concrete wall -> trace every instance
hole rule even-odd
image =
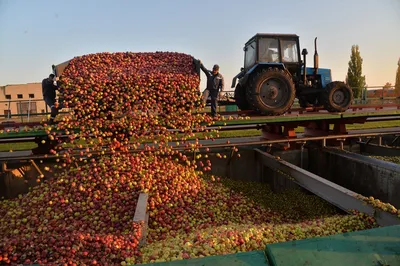
[[[299,167],[303,167],[303,168],[308,166],[308,149],[304,148],[303,152],[300,150],[296,150],[280,151],[282,150],[274,151],[273,150],[272,155],[277,156],[286,161]]]
[[[242,148],[239,150],[240,158],[238,158],[236,153],[231,157],[231,151],[220,151],[219,154],[227,156],[227,159],[216,157],[217,152],[213,153],[208,153],[208,158],[211,162],[212,166],[211,174],[221,176],[228,177],[235,180],[262,181],[260,180],[259,171],[260,173],[259,165],[256,160],[256,155],[252,148]],[[204,163],[205,159],[202,160]]]
[[[285,176],[266,167],[259,163],[255,151],[251,148],[240,148],[239,152],[241,156],[239,159],[236,155],[230,159],[230,151],[220,151],[220,155],[226,155],[227,159],[217,158],[216,153],[209,153],[208,158],[212,164],[211,174],[230,178],[236,180],[242,180],[256,182],[265,182],[269,184],[272,190],[277,191],[298,187],[299,186]],[[280,151],[273,154],[300,166],[301,151]],[[304,162],[307,162],[307,149],[304,152]]]
[[[378,156],[400,156],[400,147],[399,147],[379,146],[375,144],[360,144],[360,153],[373,155]]]
[[[372,196],[379,199],[384,202],[388,202],[400,209],[400,165],[385,162],[375,159],[367,157],[361,155],[333,149],[325,149],[321,151],[320,149],[310,148],[308,154],[309,161],[308,170],[313,173],[344,187],[365,196]]]

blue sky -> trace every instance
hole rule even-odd
[[[51,65],[63,62],[76,56],[95,52],[140,51],[174,51],[187,53],[202,60],[207,67],[211,68],[214,63],[219,63],[227,84],[226,89],[230,89],[231,80],[243,64],[243,44],[257,32],[293,33],[299,34],[301,48],[308,48],[308,65],[312,66],[313,44],[314,37],[318,36],[320,67],[331,68],[334,80],[344,80],[350,55],[351,46],[358,43],[364,61],[363,69],[368,85],[382,85],[387,82],[394,83],[398,60],[400,56],[400,0],[337,0],[333,1],[295,0],[278,1],[266,0],[239,1],[235,0],[204,0],[200,1],[184,0],[148,0],[144,1],[112,0],[71,0],[67,1],[55,0],[0,0],[0,85],[40,81],[51,72]],[[203,74],[202,85],[205,78]]]

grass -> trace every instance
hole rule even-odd
[[[387,128],[396,127],[400,126],[400,121],[396,120],[392,121],[370,122],[363,124],[352,124],[347,126],[348,131],[349,130],[371,129],[378,128]],[[224,131],[219,132],[219,138],[224,138],[245,137],[260,136],[260,131],[256,129],[248,129],[250,130]],[[12,151],[25,150],[29,150],[33,148],[37,147],[37,144],[33,142],[26,142],[24,143],[8,143],[0,144],[0,151],[7,151],[14,150]],[[299,127],[294,130],[298,133],[302,133],[305,128]],[[198,137],[202,136],[200,132],[200,134],[196,134]],[[333,126],[330,127],[333,128]]]
[[[26,150],[30,150],[37,147],[37,144],[33,142],[27,142],[23,143],[4,143],[0,144],[0,151],[11,151]]]

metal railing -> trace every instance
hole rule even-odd
[[[36,99],[30,98],[27,100],[11,100],[11,99],[0,101],[0,104],[8,104],[7,114],[5,114],[2,117],[8,120],[12,120],[14,118],[19,118],[20,122],[24,122],[25,117],[29,123],[34,116],[35,118],[50,115],[49,108],[43,99]],[[369,86],[361,88],[362,92],[361,97],[354,99],[354,105],[361,104],[375,104],[400,103],[400,95],[391,97],[385,97],[385,91],[392,89],[394,89],[394,86],[389,87],[383,86]],[[31,106],[32,108],[32,103],[43,103],[45,107],[45,113],[32,113]],[[222,93],[221,101],[226,101],[234,99],[234,90],[227,90]],[[368,89],[382,89],[381,97],[368,97]],[[28,103],[28,108],[26,113],[18,112],[22,103]],[[11,103],[17,103],[17,114],[11,114]],[[64,111],[59,113],[60,115],[69,113],[68,109],[64,107]],[[297,98],[294,104],[297,105],[298,103]],[[228,104],[235,105],[234,101]],[[202,94],[203,90],[199,92]]]
[[[0,106],[1,104],[5,104],[7,105],[7,109],[3,109],[8,112],[6,114],[5,112],[3,116],[0,116],[4,119],[9,120],[13,120],[13,118],[19,118],[20,122],[24,122],[24,118],[26,117],[27,118],[27,122],[31,122],[31,118],[32,120],[34,116],[36,118],[41,118],[44,116],[50,115],[49,108],[47,104],[45,103],[43,99],[36,99],[30,98],[27,100],[11,100],[11,99],[0,101]],[[32,110],[32,107],[33,103],[42,103],[45,107],[45,112],[36,113],[38,112],[36,110]],[[14,104],[12,103],[16,103],[17,107],[17,112],[18,113],[14,114],[10,111],[12,111],[11,104]],[[26,111],[21,110],[22,104],[26,104],[27,102],[28,107]],[[61,114],[65,114],[69,113],[67,108],[64,108],[65,111],[58,113]],[[31,112],[34,111],[36,112]]]
[[[385,96],[385,92],[396,89],[395,88],[395,86],[388,86],[385,85],[381,86],[368,86],[360,88],[361,90],[361,95],[359,98],[355,98],[354,101],[355,104],[366,104],[370,103],[371,104],[375,103],[376,104],[391,103],[396,102],[400,103],[400,93],[399,91],[399,95],[387,96]],[[372,89],[381,90],[382,90],[378,96],[374,97],[368,97],[368,90]],[[223,96],[223,98],[234,98],[234,90],[227,90],[229,91],[224,91]],[[359,89],[356,87],[352,87],[352,89]],[[381,101],[376,101],[379,100]]]

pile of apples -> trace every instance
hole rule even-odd
[[[199,88],[200,78],[195,69],[193,57],[188,54],[169,52],[143,53],[122,52],[118,53],[96,53],[73,58],[65,69],[59,81],[60,89],[65,107],[72,109],[71,118],[65,118],[58,125],[58,129],[79,132],[79,136],[71,134],[71,141],[77,138],[86,140],[93,139],[100,145],[110,145],[112,149],[123,146],[127,149],[130,141],[136,141],[145,136],[151,139],[157,138],[165,141],[174,136],[185,133],[190,135],[193,128],[203,128],[212,121],[209,115],[196,113],[197,108],[203,108],[203,104]],[[167,129],[179,129],[175,132],[168,132]]]
[[[361,195],[357,195],[358,198],[373,206],[373,207],[398,216],[399,220],[400,218],[400,209],[398,209],[394,206],[392,204],[383,202],[378,199],[373,198],[375,197],[369,196],[371,197],[366,197]]]
[[[122,257],[140,257],[138,246],[141,235],[140,224],[134,223],[133,219],[139,191],[143,183],[133,184],[131,174],[135,173],[139,174],[134,167],[144,166],[146,159],[134,157],[130,158],[114,156],[101,158],[98,162],[85,164],[74,169],[69,169],[53,179],[47,180],[35,187],[27,194],[11,200],[3,200],[0,204],[0,250],[1,258],[0,263],[25,264],[60,265],[66,263],[78,265],[111,264],[120,263]]]
[[[220,204],[209,205],[211,210],[220,218],[227,217],[227,223],[218,223],[192,227],[192,230],[175,232],[162,239],[150,243],[141,249],[144,263],[148,263],[201,257],[264,249],[266,244],[330,235],[373,228],[377,226],[375,220],[370,216],[355,212],[354,215],[343,215],[335,208],[315,195],[309,195],[298,189],[291,189],[275,194],[268,185],[255,182],[247,182],[221,178],[220,182],[216,180],[208,185],[214,193],[220,196],[219,200]],[[224,215],[225,205],[235,197],[243,199],[236,202],[237,209],[230,215]],[[247,212],[253,216],[243,218],[243,211]],[[131,262],[133,258],[127,258],[126,263]],[[205,180],[213,180],[212,176]],[[152,228],[151,233],[156,229]]]
[[[178,136],[183,142],[193,134],[192,128],[200,129],[212,121],[208,115],[196,114],[195,109],[202,106],[199,90],[199,77],[194,68],[192,56],[179,53],[129,53],[101,53],[72,58],[59,80],[64,106],[72,110],[71,115],[63,118],[56,128],[44,126],[50,141],[64,142],[60,135],[68,135],[69,148],[61,154],[62,146],[50,152],[58,156],[56,168],[66,170],[61,175],[42,183],[28,194],[13,200],[2,201],[0,215],[0,234],[2,241],[0,245],[1,263],[36,263],[115,264],[129,257],[141,258],[138,246],[141,232],[133,221],[137,197],[140,192],[150,193],[149,207],[152,215],[157,212],[157,220],[152,217],[152,224],[161,223],[163,232],[171,226],[179,230],[183,228],[180,221],[167,224],[174,208],[179,212],[191,210],[190,204],[205,186],[194,169],[198,167],[184,155],[173,151],[167,142]],[[157,145],[145,146],[145,153],[131,154],[124,153],[142,144],[143,137]],[[99,151],[106,145],[114,152],[109,158]],[[184,229],[193,226],[193,222],[184,225]],[[173,133],[168,128],[179,129]],[[204,218],[213,221],[208,214]],[[74,153],[79,148],[79,157]]]
[[[58,264],[69,263],[78,265],[85,264],[109,264],[132,263],[141,262],[141,253],[138,245],[142,236],[140,228],[133,220],[139,192],[149,193],[148,208],[150,216],[148,242],[154,242],[194,231],[228,224],[232,222],[243,222],[255,224],[293,222],[282,214],[262,207],[248,201],[245,196],[226,187],[213,177],[204,179],[201,172],[196,170],[194,165],[186,165],[167,156],[142,153],[138,154],[116,153],[112,156],[103,156],[97,160],[68,168],[53,179],[45,180],[38,186],[32,188],[29,193],[12,200],[5,200],[0,203],[0,252],[3,262],[21,264]]]
[[[159,222],[163,227],[156,226],[164,231],[168,226],[178,231],[182,222],[178,219],[165,223],[178,213],[190,212],[197,205],[195,201],[206,184],[193,167],[187,167],[171,159],[152,155],[116,153],[112,156],[104,156],[95,161],[69,168],[53,179],[46,180],[34,188],[27,194],[12,200],[3,200],[0,204],[0,247],[1,261],[6,263],[29,264],[35,263],[44,264],[53,264],[74,263],[78,265],[85,264],[117,264],[129,257],[140,258],[138,244],[141,237],[140,225],[133,222],[139,192],[149,193],[149,208],[151,212],[151,223]],[[211,216],[210,215],[204,215],[204,219]],[[152,216],[157,213],[157,217]]]
[[[196,230],[188,234],[181,234],[156,242],[149,244],[142,249],[143,263],[149,263],[178,260],[194,258],[199,258],[207,256],[228,254],[265,249],[265,245],[275,243],[317,237],[326,236],[359,230],[369,229],[375,226],[372,222],[368,222],[368,218],[360,214],[358,215],[336,215],[321,219],[307,220],[296,223],[286,223],[276,224],[272,223],[256,224],[242,222]],[[134,259],[129,258],[125,261],[130,262]]]

